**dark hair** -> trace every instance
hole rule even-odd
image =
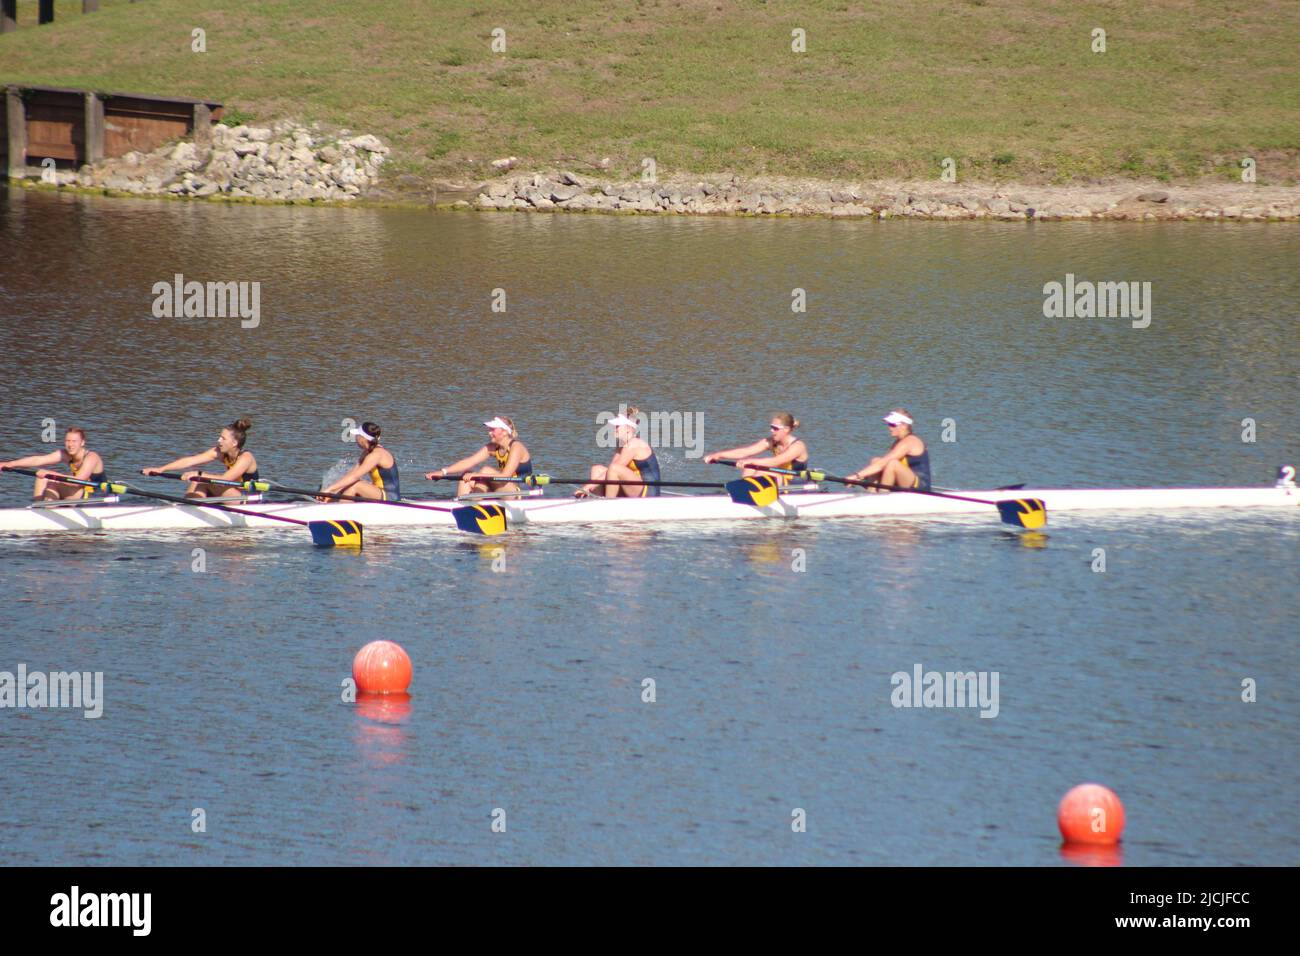
[[[372,436],[373,440],[366,449],[362,451],[360,458],[363,459],[371,451],[380,444],[380,438],[382,431],[381,426],[373,422],[367,421],[362,423],[361,428],[368,435]]]
[[[226,426],[226,430],[230,431],[234,437],[238,448],[242,450],[244,447],[247,431],[251,429],[252,422],[248,417],[243,417]]]

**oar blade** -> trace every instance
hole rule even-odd
[[[1029,498],[1025,499],[1011,499],[995,502],[1004,523],[1032,530],[1043,527],[1047,521],[1047,515],[1045,504],[1041,499]]]
[[[486,536],[492,536],[504,533],[507,529],[507,517],[505,508],[497,504],[475,504],[454,509],[452,514],[458,528],[463,531]]]
[[[759,507],[763,507],[773,504],[778,498],[780,485],[775,477],[765,474],[761,474],[737,479],[726,483],[725,487],[732,500],[737,503]]]
[[[323,547],[336,547],[361,548],[363,535],[361,522],[351,520],[316,520],[308,522],[308,527],[315,545]]]

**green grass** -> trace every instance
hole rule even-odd
[[[395,168],[421,175],[474,178],[491,175],[490,160],[517,154],[525,167],[613,160],[612,175],[635,176],[642,156],[654,156],[660,172],[938,178],[943,157],[957,159],[959,178],[1065,182],[1107,175],[1173,178],[1237,175],[1240,156],[1256,157],[1261,182],[1294,182],[1300,172],[1300,72],[1294,68],[1300,5],[1290,0],[1145,0],[1141,3],[1044,0],[873,0],[869,3],[761,0],[533,0],[528,4],[458,0],[261,0],[104,0],[100,13],[83,16],[76,0],[60,0],[54,26],[35,27],[36,0],[22,0],[20,31],[0,37],[0,80],[210,97],[261,121],[291,118],[376,133],[394,146]],[[494,27],[506,30],[508,54],[493,54],[488,47]],[[1109,53],[1090,53],[1090,30],[1107,30]],[[806,29],[809,53],[790,53],[791,29]],[[206,29],[208,53],[190,53],[190,30]]]

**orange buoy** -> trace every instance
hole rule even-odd
[[[1064,839],[1068,843],[1111,845],[1119,842],[1125,823],[1125,815],[1123,806],[1117,795],[1110,789],[1099,784],[1085,783],[1074,787],[1063,797],[1058,807],[1058,826]]]
[[[360,693],[406,693],[412,678],[412,666],[409,656],[399,644],[385,640],[378,640],[369,643],[357,652],[353,662],[353,677]]]

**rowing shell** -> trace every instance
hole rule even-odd
[[[506,509],[509,524],[566,524],[646,522],[686,522],[772,518],[851,518],[933,516],[986,513],[988,505],[919,495],[818,492],[784,494],[774,503],[762,508],[739,504],[722,495],[607,499],[537,498],[493,501]],[[356,520],[368,527],[456,527],[451,512],[418,510],[364,502],[331,503],[297,502],[241,504],[242,515],[182,504],[98,503],[93,501],[64,507],[0,508],[0,532],[262,528],[285,527],[284,523],[262,515],[303,520]],[[1136,489],[1017,489],[1016,498],[1042,498],[1049,512],[1118,512],[1140,510],[1155,512],[1196,509],[1300,508],[1300,493],[1292,486],[1256,488]],[[959,494],[992,499],[1008,498],[1006,491],[971,490]]]

